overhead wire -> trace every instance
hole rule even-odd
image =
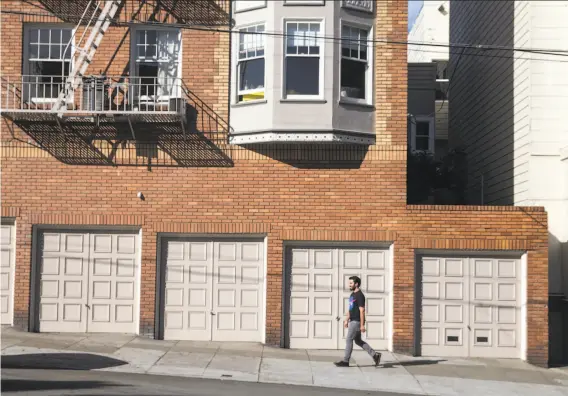
[[[480,50],[481,51],[508,51],[565,57],[568,57],[568,49],[539,48],[517,47],[513,47],[490,44],[424,42],[403,40],[383,39],[374,38],[365,40],[366,42],[376,44],[399,45],[410,47],[411,46],[446,48],[463,48]],[[203,26],[197,26],[179,25],[179,27],[190,30],[213,32],[231,34],[237,34],[242,33],[237,29],[228,29]],[[275,31],[264,31],[262,32],[246,32],[246,34],[255,35],[262,35],[276,37],[295,37],[304,38],[304,35],[296,35]],[[323,35],[317,35],[317,38],[326,41],[355,42],[359,42],[359,40],[342,37]],[[12,10],[2,10],[0,13],[10,14],[27,15],[37,17],[42,15],[34,13]],[[57,14],[61,17],[79,17],[78,15],[64,14]],[[54,15],[46,14],[45,17],[51,17]]]

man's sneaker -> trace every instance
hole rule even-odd
[[[349,367],[349,363],[344,361],[339,361],[334,363],[337,367]]]
[[[375,363],[375,366],[377,366],[381,363],[380,362],[382,356],[381,353],[376,352],[373,358],[373,359]]]

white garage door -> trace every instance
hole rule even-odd
[[[137,333],[136,314],[139,308],[139,291],[137,250],[138,242],[138,235],[134,234],[112,233],[44,232],[41,236],[39,330],[43,332],[92,332]]]
[[[367,333],[363,336],[375,349],[388,349],[388,305],[389,292],[387,288],[388,262],[388,251],[379,249],[305,248],[292,248],[290,253],[291,261],[291,271],[289,285],[289,302],[288,335],[290,348],[313,349],[344,349],[346,332],[343,326],[343,321],[348,308],[348,301],[351,293],[348,288],[349,276],[359,276],[362,281],[361,289],[366,297],[366,321]]]
[[[421,261],[422,273],[421,332],[421,347],[423,356],[446,356],[508,358],[520,358],[520,297],[521,292],[520,277],[520,259],[488,258],[423,257]]]
[[[202,340],[225,341],[262,342],[264,271],[264,242],[254,240],[222,240],[169,240],[166,244],[166,251],[164,318],[164,339],[177,340]]]
[[[1,250],[0,265],[1,275],[0,288],[1,298],[0,303],[1,313],[1,317],[0,321],[2,325],[13,325],[13,302],[15,267],[15,225],[6,223],[3,222],[1,226],[0,237],[0,244]]]

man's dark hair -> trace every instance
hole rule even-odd
[[[352,276],[348,279],[351,280],[358,285],[359,288],[361,285],[361,279],[357,276]]]

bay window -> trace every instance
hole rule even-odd
[[[286,21],[285,81],[285,90],[286,98],[294,99],[295,98],[320,98],[322,94],[323,68],[322,51],[323,47],[320,33],[321,29],[321,22],[314,22]]]
[[[341,99],[348,99],[367,102],[370,94],[370,81],[369,74],[370,72],[368,47],[367,43],[369,34],[368,30],[347,25],[342,25],[341,58],[341,91],[340,93]]]
[[[265,73],[265,44],[264,25],[261,24],[240,29],[239,40],[239,47],[237,68],[238,102],[243,102],[264,99]]]

